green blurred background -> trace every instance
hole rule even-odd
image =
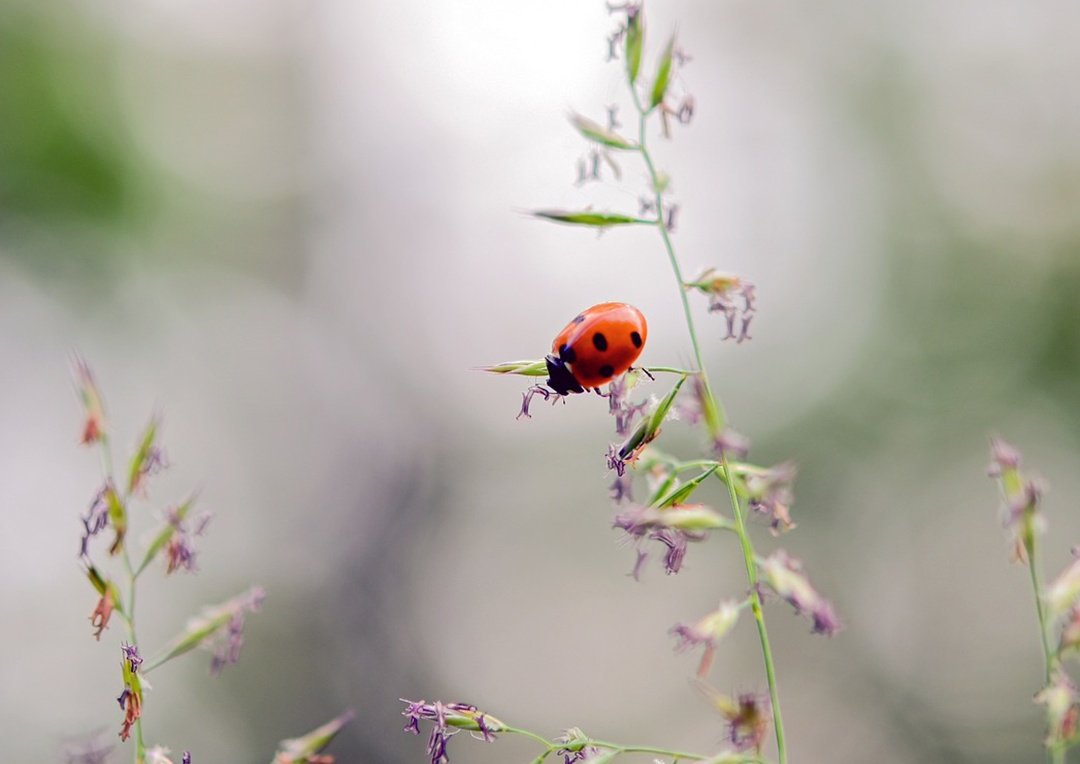
[[[647,364],[687,364],[690,356],[673,283],[654,235],[616,230],[602,237],[527,220],[521,209],[593,205],[635,210],[644,173],[627,161],[621,183],[574,187],[575,161],[587,149],[564,121],[569,108],[602,119],[605,105],[626,102],[618,65],[603,64],[612,19],[601,3],[231,0],[78,3],[5,0],[0,12],[0,499],[11,521],[0,543],[0,605],[5,615],[1,729],[6,761],[60,761],[65,739],[118,726],[117,624],[99,645],[88,636],[93,597],[77,565],[78,518],[100,482],[96,458],[76,446],[80,414],[67,371],[73,349],[96,368],[118,445],[132,444],[147,415],[160,411],[171,470],[156,478],[135,530],[149,532],[157,508],[200,486],[202,505],[216,513],[195,577],[150,577],[139,598],[143,644],[161,643],[197,608],[259,581],[269,590],[264,612],[250,618],[242,661],[215,680],[197,655],[156,671],[146,707],[148,741],[194,752],[194,762],[268,762],[276,744],[351,706],[360,716],[334,747],[343,762],[424,762],[424,740],[401,734],[400,697],[471,701],[504,720],[551,735],[576,724],[597,737],[703,750],[718,748],[723,725],[687,682],[696,660],[673,654],[668,629],[744,588],[737,548],[723,537],[692,549],[683,574],[627,579],[633,556],[611,529],[603,455],[612,431],[601,400],[584,397],[515,422],[522,383],[468,371],[483,363],[542,355],[555,331],[582,307],[611,298],[636,303],[651,320]],[[780,604],[768,610],[794,761],[1039,762],[1041,658],[1026,571],[1010,564],[986,467],[988,435],[1005,434],[1048,479],[1046,565],[1052,576],[1080,538],[1080,198],[1080,7],[1071,2],[684,2],[647,8],[650,50],[675,26],[692,59],[681,82],[697,99],[696,121],[656,148],[682,210],[676,243],[688,272],[712,264],[756,282],[760,301],[751,344],[720,344],[721,322],[698,309],[709,363],[735,425],[753,439],[756,461],[798,460],[794,532],[781,541],[836,603],[848,630],[824,641]],[[712,681],[736,691],[763,685],[756,636],[745,622],[720,653]],[[487,746],[460,736],[450,747],[455,762],[527,762],[537,751],[518,739]],[[689,456],[701,445],[683,425],[667,427],[671,447]]]

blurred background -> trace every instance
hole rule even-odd
[[[601,3],[270,1],[5,0],[0,7],[0,502],[10,520],[0,542],[2,637],[0,732],[8,762],[60,761],[66,739],[119,728],[118,622],[96,643],[86,620],[96,600],[76,561],[80,517],[101,481],[97,456],[77,445],[81,412],[68,375],[76,349],[95,369],[120,457],[156,411],[171,468],[150,483],[150,502],[135,508],[133,538],[145,541],[163,508],[199,487],[201,507],[216,513],[194,577],[151,571],[140,590],[140,639],[160,645],[197,609],[260,582],[269,592],[263,611],[249,618],[242,661],[212,679],[206,655],[194,654],[156,671],[145,708],[147,741],[194,752],[194,762],[268,762],[279,738],[300,734],[351,705],[360,716],[333,747],[343,762],[425,762],[424,739],[402,734],[399,697],[470,701],[504,720],[551,736],[574,724],[601,738],[705,751],[719,748],[724,725],[690,685],[697,657],[673,654],[669,626],[697,618],[746,586],[737,547],[725,537],[694,547],[678,577],[651,566],[639,584],[627,577],[635,556],[611,528],[604,454],[612,432],[603,401],[585,395],[516,422],[523,380],[483,376],[471,366],[543,355],[556,331],[581,308],[610,298],[637,304],[651,321],[645,363],[683,365],[691,358],[674,285],[655,234],[619,229],[601,236],[529,220],[521,210],[589,205],[636,211],[644,171],[629,159],[617,184],[575,186],[575,163],[588,149],[564,121],[571,108],[601,121],[612,103],[629,113],[619,64],[604,64],[614,19]],[[1052,577],[1080,538],[1080,73],[1080,6],[1073,2],[774,2],[686,0],[647,7],[647,71],[672,28],[691,57],[679,84],[697,98],[695,122],[653,145],[681,209],[675,241],[687,272],[712,264],[758,284],[753,342],[721,343],[722,321],[696,302],[709,365],[735,426],[752,438],[756,462],[799,461],[793,533],[776,543],[758,527],[761,550],[784,544],[836,604],[848,630],[825,641],[780,603],[768,611],[794,761],[1040,762],[1041,713],[1032,703],[1042,672],[1032,596],[1024,569],[1009,563],[993,483],[985,477],[990,433],[1011,438],[1050,485],[1045,563]],[[722,648],[711,679],[733,692],[764,688],[756,635],[747,621]],[[478,743],[462,735],[450,745],[454,762],[526,762],[538,753],[526,740]],[[690,456],[702,445],[687,427],[667,427],[668,448]]]

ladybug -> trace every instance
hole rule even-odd
[[[609,302],[595,305],[580,313],[557,335],[552,344],[552,354],[545,357],[549,377],[545,383],[557,394],[581,393],[591,389],[597,389],[628,370],[640,355],[647,337],[647,322],[639,309],[625,303]]]

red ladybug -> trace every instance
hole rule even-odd
[[[545,382],[557,394],[579,393],[600,387],[628,370],[640,355],[647,337],[647,323],[641,311],[625,303],[608,302],[593,306],[576,316],[555,338],[552,345],[552,354],[545,358],[549,377]]]

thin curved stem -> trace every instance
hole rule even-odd
[[[604,741],[590,740],[589,743],[594,746],[611,750],[615,750],[621,753],[645,753],[671,757],[675,759],[686,759],[694,761],[702,761],[712,757],[693,753],[676,751],[657,747],[645,746],[625,746]]]
[[[505,731],[512,734],[517,734],[532,739],[548,748],[551,752],[558,748],[558,744],[552,744],[549,740],[538,734],[522,728],[507,726]]]
[[[635,88],[631,85],[630,89],[639,117],[638,149],[646,166],[657,212],[656,226],[661,236],[678,289],[698,371],[704,389],[703,394],[719,414],[719,428],[724,426],[726,415],[721,402],[712,392],[702,354],[685,286],[685,281],[663,215],[663,187],[647,146],[647,119],[649,111],[644,109]],[[775,668],[757,585],[758,577],[753,546],[746,528],[741,505],[732,480],[725,480],[732,509],[734,514],[750,587],[751,604],[759,636],[770,696],[779,764],[787,764],[786,742],[783,726]],[[721,450],[721,461],[724,476],[731,475],[726,452]]]
[[[127,605],[127,621],[129,640],[132,646],[138,646],[135,624],[136,586],[137,575],[131,563],[126,543],[123,548],[123,560],[128,574],[129,588],[129,597]],[[135,742],[133,758],[134,764],[142,764],[145,756],[145,746],[142,725],[142,720],[141,716],[135,720]]]
[[[1050,624],[1047,619],[1043,595],[1043,589],[1040,570],[1037,560],[1037,545],[1033,533],[1027,537],[1031,540],[1025,544],[1025,550],[1027,554],[1029,572],[1033,588],[1044,658],[1045,674],[1045,682],[1048,686],[1053,680],[1054,671],[1057,665],[1057,659],[1051,645]],[[1052,746],[1047,748],[1047,759],[1050,764],[1063,764],[1066,760],[1066,749],[1062,746]]]
[[[1051,683],[1054,668],[1056,663],[1050,641],[1049,626],[1047,622],[1043,599],[1043,588],[1036,556],[1036,545],[1033,540],[1027,550],[1028,566],[1035,597],[1036,610],[1038,619],[1045,666],[1045,680],[1047,684]]]
[[[129,643],[134,646],[138,646],[135,623],[136,593],[136,583],[138,575],[131,562],[128,546],[125,542],[122,546],[122,558],[128,577],[128,598],[126,607],[122,609],[121,614],[127,626]],[[113,463],[111,446],[107,434],[103,434],[100,439],[100,451],[102,466],[109,484],[114,484]],[[133,764],[143,764],[145,756],[145,746],[141,716],[135,720],[135,742],[133,754]],[[131,495],[126,492],[120,500],[126,508]]]
[[[750,602],[759,635],[770,695],[779,760],[783,764],[787,761],[785,736],[783,727],[778,688],[770,642],[767,631],[758,584],[757,565],[753,548],[746,527],[741,504],[735,492],[733,483],[729,481],[727,485],[730,500],[736,517],[737,529],[741,544],[750,588]],[[727,470],[727,453],[722,451],[721,458],[725,470]]]
[[[651,746],[631,745],[624,745],[612,742],[588,738],[580,738],[573,741],[574,750],[587,747],[601,748],[621,754],[650,754],[669,757],[675,760],[700,761],[706,761],[712,759],[715,755],[706,755]],[[529,738],[544,746],[546,750],[535,761],[543,761],[549,754],[567,750],[565,743],[553,742],[534,732],[521,728],[507,726],[503,731],[507,733],[516,734]],[[747,756],[738,760],[747,764],[757,764],[764,761],[756,756]]]

